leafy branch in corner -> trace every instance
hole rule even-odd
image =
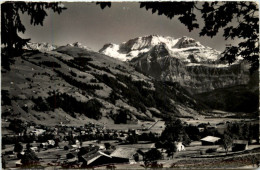
[[[38,3],[32,2],[6,2],[2,4],[1,5],[1,32],[2,30],[1,38],[1,42],[6,48],[5,47],[5,52],[8,57],[12,56],[16,56],[21,51],[23,46],[27,44],[26,43],[30,41],[30,39],[25,39],[21,38],[18,34],[20,32],[24,33],[26,29],[22,23],[21,21],[20,14],[21,12],[22,14],[27,13],[30,17],[30,23],[34,25],[43,25],[44,20],[47,15],[46,8],[47,10],[49,9],[59,14],[64,10],[66,9],[63,4],[59,3],[52,3],[42,2]]]

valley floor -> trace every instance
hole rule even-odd
[[[249,145],[247,150],[236,152],[229,151],[226,155],[225,150],[219,145],[213,145],[207,146],[201,145],[201,141],[192,141],[189,146],[186,146],[184,150],[175,153],[173,158],[167,156],[164,150],[161,150],[163,156],[163,160],[158,160],[157,164],[162,164],[166,168],[240,168],[256,168],[257,164],[256,160],[260,160],[260,144],[255,144]],[[65,155],[69,152],[63,148],[69,145],[69,141],[61,141],[58,148],[50,148],[41,150],[35,154],[40,158],[40,165],[52,169],[62,168],[60,165],[67,160]],[[130,125],[122,124],[117,124],[102,123],[108,129],[113,129],[119,131],[126,131],[130,129],[135,130],[140,130],[140,133],[153,132],[161,133],[165,127],[163,120],[158,120],[154,122],[145,121]],[[180,119],[188,124],[196,125],[203,123],[209,123],[213,126],[219,127],[220,129],[225,127],[226,122],[249,122],[253,123],[255,120],[256,124],[258,120],[228,118],[208,118],[204,116],[192,119],[190,118],[182,118]],[[145,152],[154,147],[154,143],[147,141],[140,141],[136,144],[126,144],[122,143],[117,140],[103,140],[99,143],[95,140],[82,142],[82,147],[86,147],[91,145],[103,145],[108,142],[116,148],[120,147],[140,149]],[[115,164],[116,169],[145,169],[143,160],[126,164]],[[16,168],[16,163],[18,159],[11,156],[5,155],[7,168]],[[5,145],[5,149],[2,150],[2,154],[14,150],[14,145]],[[215,153],[201,154],[202,152],[208,149],[216,149]],[[95,169],[103,169],[107,166],[101,166],[99,167],[95,167]],[[22,148],[26,148],[26,144],[24,143]],[[79,164],[78,164],[72,167],[78,168]],[[40,145],[40,143],[34,143],[34,145]],[[139,129],[145,129],[143,132]],[[3,122],[4,125],[9,123]]]

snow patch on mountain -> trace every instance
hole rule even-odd
[[[116,44],[108,44],[104,45],[100,52],[114,58],[124,61],[131,60],[139,56],[143,53],[145,53],[152,49],[155,46],[159,45],[164,44],[166,48],[169,52],[171,56],[182,60],[182,61],[190,63],[192,61],[188,58],[192,54],[197,62],[201,62],[214,61],[220,59],[220,52],[209,47],[204,46],[199,42],[191,38],[185,36],[176,39],[172,37],[167,36],[149,35],[150,36],[138,37],[122,43],[118,45]]]
[[[23,49],[30,50],[38,50],[42,52],[51,51],[56,49],[57,47],[56,45],[52,45],[48,43],[44,42],[41,43],[29,42],[23,47]]]
[[[189,63],[185,65],[188,66],[203,66],[215,68],[226,68],[230,66],[229,64],[211,64],[197,63]],[[232,65],[234,65],[233,63]]]
[[[82,48],[90,51],[94,51],[92,49],[86,46],[85,46],[78,42],[74,42],[74,43],[67,44],[66,46],[75,47]]]

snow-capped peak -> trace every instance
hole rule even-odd
[[[52,45],[50,44],[45,42],[39,43],[32,42],[28,42],[23,48],[23,49],[32,50],[38,50],[43,52],[55,50],[57,47],[58,46]]]
[[[196,41],[192,38],[185,36],[178,38],[174,38],[169,36],[149,35],[148,36],[138,37],[122,43],[118,45],[109,43],[103,46],[103,47],[99,52],[115,58],[119,59],[123,61],[131,60],[136,57],[151,50],[154,47],[158,45],[164,44],[167,49],[172,57],[175,57],[181,59],[186,62],[191,62],[188,57],[191,53],[198,62],[203,61],[209,61],[207,60],[213,61],[219,59],[220,52],[216,51],[211,48],[203,46],[200,42]]]
[[[82,44],[78,42],[74,42],[74,43],[67,44],[66,46],[75,47],[81,48],[89,50],[90,50],[92,49],[88,47],[83,45]]]

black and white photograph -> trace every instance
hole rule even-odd
[[[1,2],[1,161],[1,169],[104,169],[108,170],[131,169],[260,169],[259,104],[259,2],[255,1],[124,1],[110,1],[9,1]]]

